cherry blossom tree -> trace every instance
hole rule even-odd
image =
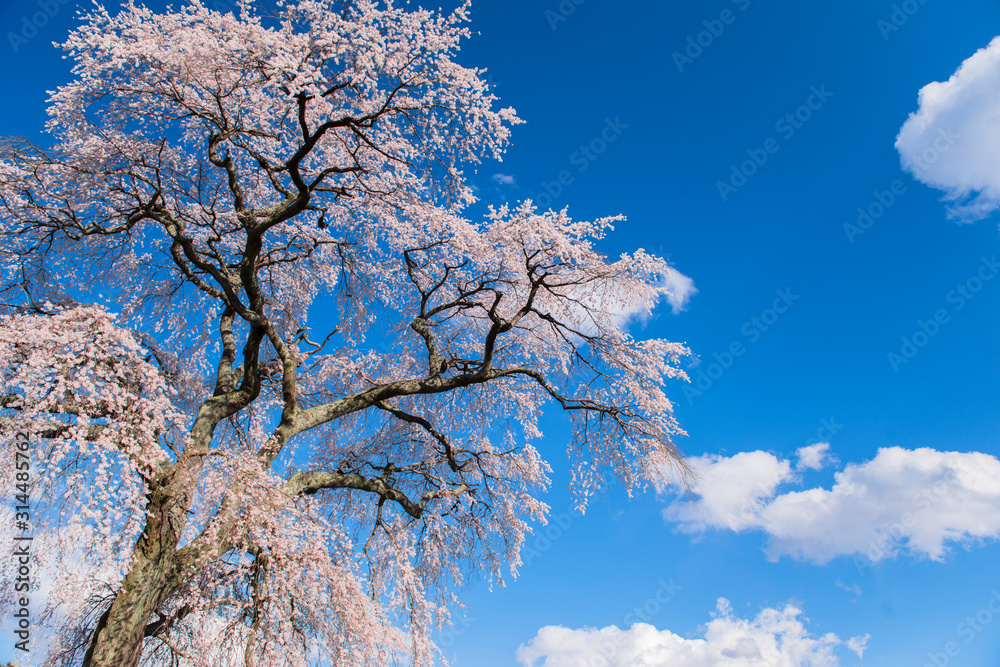
[[[0,150],[0,225],[4,312],[0,325],[0,435],[11,459],[17,437],[31,439],[36,555],[48,580],[41,620],[49,630],[47,664],[336,665],[432,664],[441,657],[431,639],[458,603],[457,590],[469,575],[499,582],[520,565],[519,551],[533,522],[545,522],[548,466],[535,446],[544,405],[564,410],[574,427],[568,451],[578,506],[609,481],[637,490],[684,466],[673,440],[681,434],[664,389],[668,379],[684,379],[681,344],[632,338],[628,318],[648,314],[666,294],[667,263],[640,250],[611,260],[595,248],[617,217],[583,223],[530,204],[492,209],[478,222],[464,216],[475,199],[462,170],[503,154],[516,114],[496,108],[482,71],[455,63],[459,41],[468,35],[466,4],[447,14],[361,1],[294,0],[222,13],[197,2],[159,14],[130,2],[116,12],[92,9],[62,45],[75,65],[71,82],[50,94],[48,144],[9,139]],[[12,599],[13,574],[4,569],[5,600]],[[0,472],[9,489],[14,472]]]

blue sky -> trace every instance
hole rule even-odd
[[[542,449],[555,467],[553,490],[546,499],[558,516],[546,538],[533,539],[520,577],[499,591],[474,583],[467,591],[467,617],[442,641],[454,664],[496,667],[523,664],[546,665],[764,665],[766,637],[788,630],[786,650],[820,657],[827,632],[830,657],[781,665],[995,665],[1000,652],[1000,569],[999,394],[1000,284],[992,258],[1000,253],[995,205],[1000,163],[995,124],[996,63],[985,55],[954,86],[933,88],[918,107],[918,90],[944,80],[1000,33],[1000,4],[983,0],[812,3],[756,0],[678,2],[481,0],[473,5],[474,38],[464,46],[460,61],[489,68],[499,96],[524,119],[502,164],[486,164],[472,177],[486,203],[532,198],[582,218],[626,214],[604,246],[609,255],[642,247],[666,256],[699,290],[678,315],[665,308],[636,334],[685,342],[702,361],[688,370],[702,385],[672,387],[679,420],[690,435],[680,443],[707,480],[691,500],[653,491],[629,500],[617,489],[598,499],[584,517],[571,513],[562,449],[568,434],[560,414],[549,415]],[[63,37],[73,18],[70,1],[27,42],[10,39],[39,8],[37,0],[6,0],[0,7],[5,103],[0,109],[0,135],[36,135],[43,121],[44,91],[66,80],[68,65],[49,43]],[[671,659],[651,662],[632,657],[645,647]],[[896,140],[909,115],[922,110],[897,149]],[[716,649],[725,659],[683,657]],[[859,208],[873,217],[858,228]]]

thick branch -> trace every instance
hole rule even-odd
[[[411,516],[419,519],[428,503],[436,498],[453,497],[474,490],[467,485],[462,484],[452,489],[439,489],[425,493],[418,502],[414,502],[405,494],[387,485],[384,480],[376,478],[367,478],[357,474],[347,474],[313,471],[305,471],[294,474],[286,483],[284,489],[289,495],[311,495],[322,489],[334,489],[343,488],[367,491],[396,502]]]

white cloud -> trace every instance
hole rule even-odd
[[[853,652],[858,655],[858,659],[863,659],[863,654],[867,647],[867,643],[871,635],[866,633],[865,635],[849,639],[846,643],[847,647]]]
[[[910,450],[895,447],[880,449],[872,461],[849,464],[835,475],[833,487],[777,493],[777,485],[795,479],[790,472],[790,463],[765,452],[746,452],[728,458],[706,457],[693,461],[701,479],[695,485],[695,500],[678,499],[664,510],[664,517],[686,532],[699,532],[713,528],[762,530],[769,538],[764,552],[774,561],[785,555],[822,564],[838,556],[862,556],[873,563],[903,553],[942,561],[950,544],[964,544],[1000,537],[1000,460],[984,453],[943,452],[928,448]]]
[[[985,217],[1000,207],[1000,36],[966,60],[947,81],[930,83],[919,90],[918,111],[911,114],[900,130],[895,145],[901,156],[902,166],[925,184],[944,191],[947,199],[953,202],[950,208],[950,216],[960,221],[969,222]]]
[[[796,466],[797,471],[822,469],[831,458],[829,454],[830,443],[826,442],[819,442],[814,444],[802,447],[796,451],[796,456],[799,460]]]
[[[501,173],[497,173],[492,176],[492,179],[499,184],[506,185],[515,185],[515,180],[513,176]]]
[[[518,649],[516,658],[525,667],[806,667],[836,667],[840,664],[834,652],[837,646],[862,646],[866,638],[854,638],[844,643],[833,632],[814,638],[807,629],[800,609],[790,605],[782,609],[765,608],[753,620],[734,617],[728,600],[720,599],[713,619],[705,625],[702,638],[687,639],[668,630],[658,630],[652,625],[639,622],[626,631],[611,625],[605,628],[576,630],[555,626],[543,627],[532,640]]]
[[[741,452],[731,457],[706,456],[687,459],[697,479],[692,491],[700,496],[695,502],[675,502],[664,511],[665,517],[681,524],[681,529],[687,532],[698,532],[713,528],[726,528],[737,531],[756,526],[757,520],[756,511],[761,500],[773,497],[777,486],[793,477],[790,463],[764,451]]]
[[[668,292],[667,299],[672,308],[673,313],[676,314],[685,309],[687,304],[691,297],[698,292],[693,280],[675,269],[671,268],[669,272],[662,280],[662,286],[667,288]]]

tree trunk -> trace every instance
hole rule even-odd
[[[94,630],[82,667],[137,667],[141,657],[148,624],[159,606],[183,579],[193,576],[205,563],[198,558],[198,552],[178,556],[178,545],[185,528],[206,453],[212,440],[215,426],[222,419],[235,413],[254,399],[259,391],[259,378],[253,374],[256,383],[249,392],[240,393],[238,402],[227,396],[217,396],[202,405],[192,427],[185,454],[150,488],[147,505],[147,519],[144,532],[136,544],[129,570],[115,599]],[[262,333],[254,344],[248,343],[250,354],[255,354]]]
[[[173,569],[174,554],[184,525],[187,511],[173,496],[162,493],[151,494],[145,531],[136,544],[130,568],[111,606],[101,618],[92,635],[89,647],[83,661],[83,667],[137,667],[142,653],[147,625],[159,606],[174,588],[170,575]]]
[[[141,657],[145,636],[145,629],[148,621],[167,594],[165,568],[161,562],[144,561],[134,563],[112,605],[101,619],[91,639],[91,643],[83,662],[83,667],[136,667]]]

